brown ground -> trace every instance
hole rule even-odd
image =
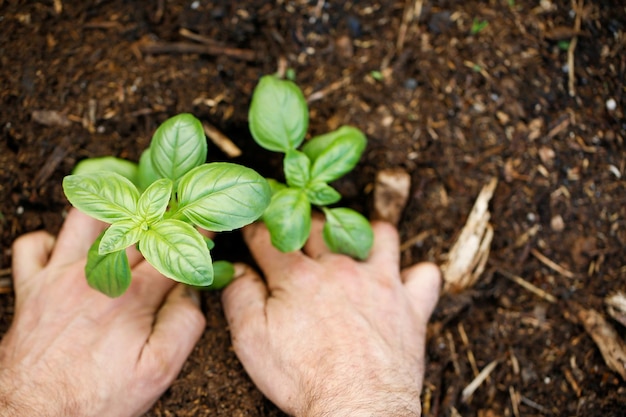
[[[9,289],[10,243],[22,233],[42,228],[56,233],[68,206],[61,189],[61,180],[81,158],[111,154],[135,160],[160,122],[179,112],[190,112],[220,128],[245,151],[238,160],[269,176],[278,176],[278,160],[260,153],[247,134],[246,117],[251,92],[260,75],[275,72],[282,59],[294,72],[305,93],[324,92],[311,106],[311,133],[322,133],[341,124],[353,124],[368,133],[369,147],[357,170],[337,184],[347,204],[366,212],[375,172],[385,167],[402,167],[411,174],[413,182],[409,204],[400,225],[403,242],[421,235],[403,250],[403,266],[421,260],[442,261],[464,223],[479,189],[494,175],[500,180],[490,207],[495,234],[487,270],[473,290],[443,299],[431,324],[424,400],[426,416],[626,416],[626,383],[606,365],[598,349],[576,317],[576,308],[593,308],[606,316],[602,298],[626,287],[626,147],[625,143],[626,9],[622,0],[586,1],[578,33],[570,1],[491,0],[487,1],[241,1],[32,1],[0,0],[0,282],[6,291],[0,297],[0,334],[6,330],[12,317],[13,296]],[[175,383],[148,416],[282,416],[252,385],[233,354],[217,293],[206,293],[203,300],[208,319],[207,331]],[[153,42],[183,42],[202,45],[181,35],[183,27],[210,40],[206,53],[148,54],[146,48]],[[467,403],[461,400],[461,391],[475,376],[471,358],[479,371],[496,358],[499,364]],[[515,274],[558,299],[552,304],[506,278],[506,274]],[[575,96],[570,96],[567,42],[579,34],[573,55]],[[220,255],[235,259],[230,248],[241,248],[237,234],[222,238]],[[37,110],[57,111],[66,117],[42,124]],[[473,20],[489,22],[484,29],[472,34]],[[540,260],[541,254],[563,269],[556,270]],[[227,158],[213,145],[211,159]],[[610,324],[624,337],[625,329],[609,318]],[[616,110],[607,110],[608,99],[615,100]]]

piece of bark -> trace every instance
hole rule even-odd
[[[612,370],[616,372],[626,381],[626,343],[621,339],[616,331],[604,318],[601,314],[592,309],[588,309],[580,308],[577,313],[578,318],[582,322],[585,329],[594,341],[599,349],[608,367]]]
[[[396,226],[398,225],[403,211],[407,203],[411,183],[410,175],[402,169],[388,169],[382,170],[377,173],[374,191],[374,204],[372,218],[376,220],[384,220]]]
[[[474,285],[484,270],[490,251],[490,246],[493,236],[493,227],[489,224],[490,214],[488,206],[497,185],[497,178],[492,178],[488,184],[483,187],[469,215],[465,225],[449,253],[447,259],[441,266],[444,279],[444,291],[458,293]]]
[[[607,309],[607,311],[611,317],[626,327],[626,294],[622,292],[618,292],[609,296],[605,298],[605,302]]]

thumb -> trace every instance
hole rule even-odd
[[[145,372],[162,377],[158,381],[164,383],[163,390],[173,381],[180,371],[185,361],[204,331],[206,320],[199,306],[199,300],[197,292],[183,284],[177,284],[168,294],[156,317],[152,332],[141,356]]]
[[[441,273],[439,267],[432,263],[420,263],[404,269],[401,273],[403,282],[411,300],[412,304],[419,315],[426,321],[431,315],[438,301],[442,282]]]
[[[235,266],[235,279],[222,291],[222,302],[226,318],[228,322],[232,335],[233,339],[237,338],[248,325],[252,329],[258,326],[254,323],[261,318],[265,317],[264,311],[268,295],[268,290],[266,284],[254,270],[245,264],[237,263]]]
[[[13,244],[13,256],[12,267],[16,292],[19,293],[22,285],[29,280],[46,266],[55,243],[55,237],[44,231],[38,231],[19,237]]]

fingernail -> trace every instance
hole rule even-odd
[[[246,264],[240,263],[235,263],[234,266],[234,274],[233,279],[235,279],[240,277],[245,274],[246,271],[248,267]]]
[[[199,308],[200,304],[200,296],[199,291],[189,286],[186,286],[186,294]]]

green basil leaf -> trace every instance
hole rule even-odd
[[[170,201],[173,185],[172,181],[166,178],[162,178],[152,183],[142,194],[139,199],[137,209],[139,217],[148,223],[148,225],[160,220],[164,214]]]
[[[63,179],[63,189],[70,203],[81,211],[103,222],[112,223],[122,219],[127,219],[135,216],[139,193],[135,185],[126,178],[116,173],[102,171],[93,173],[67,176]]]
[[[341,199],[340,193],[333,188],[327,184],[323,182],[315,182],[308,184],[305,190],[308,197],[312,204],[319,206],[323,206],[333,204],[337,202]]]
[[[277,193],[273,196],[269,206],[263,215],[263,219],[269,230],[273,246],[283,252],[289,252],[301,249],[308,238],[310,234],[311,226],[311,205],[303,190],[287,188]]]
[[[75,175],[91,173],[102,171],[114,172],[128,179],[136,185],[138,184],[138,167],[136,163],[123,159],[110,156],[104,157],[90,158],[80,161],[74,168],[72,172]]]
[[[213,282],[213,272],[211,256],[203,237],[197,230],[187,223],[173,219],[165,219],[153,225],[143,233],[142,238],[139,244],[139,249],[147,261],[157,269],[162,274],[176,281],[195,286],[207,286]]]
[[[288,185],[292,187],[304,188],[309,181],[310,177],[311,163],[308,157],[302,152],[295,150],[288,150],[284,159],[284,171],[286,179]]]
[[[143,152],[140,158],[138,168],[138,181],[137,185],[141,190],[145,190],[148,186],[161,177],[154,169],[151,158],[151,148],[146,148]]]
[[[302,92],[297,85],[290,81],[280,79],[273,75],[262,76],[254,91],[249,111],[249,128],[254,139],[260,146],[271,151],[280,152],[286,152],[291,149],[296,149],[302,142],[308,128],[309,117],[307,104]]]
[[[266,178],[271,190],[271,194],[273,195],[279,191],[284,189],[288,187],[284,184],[274,179],[268,178]]]
[[[216,261],[213,263],[214,277],[213,283],[205,289],[217,290],[221,289],[227,286],[233,280],[235,271],[233,264],[227,261]]]
[[[206,139],[201,122],[190,114],[183,113],[166,120],[156,131],[152,139],[150,147],[150,156],[154,171],[162,177],[176,181],[186,173],[205,162],[207,155],[207,146]]]
[[[99,247],[99,252],[101,255],[125,249],[139,241],[143,232],[141,226],[133,219],[127,219],[125,220],[121,220],[114,223],[106,229],[101,239]]]
[[[96,240],[89,249],[85,269],[86,278],[89,286],[101,292],[110,297],[117,297],[123,294],[127,289],[131,282],[131,270],[127,256],[124,250],[103,255],[99,254],[99,247],[104,231]]]
[[[363,133],[354,127],[344,126],[332,132],[313,138],[305,144],[302,150],[313,162],[311,170],[311,176],[313,181],[324,182],[330,182],[337,179],[354,168],[358,162],[366,146],[367,141]]]
[[[331,209],[323,208],[326,218],[323,230],[323,235],[325,243],[333,252],[345,254],[358,259],[363,260],[367,258],[371,249],[373,242],[373,232],[371,226],[365,217],[353,210],[346,208],[335,208]]]
[[[259,218],[268,205],[271,198],[271,190],[266,180],[253,170],[236,164],[228,163],[209,163],[196,168],[185,175],[178,184],[178,207],[173,218],[184,217],[194,224],[208,230],[215,231],[227,231],[242,227]]]

